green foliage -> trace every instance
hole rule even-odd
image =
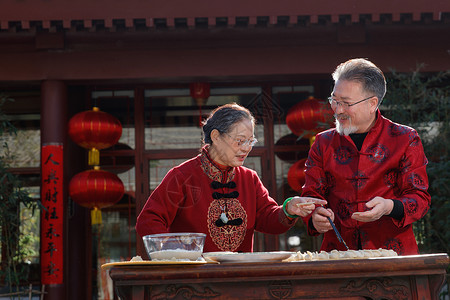
[[[21,233],[19,243],[19,254],[20,261],[28,264],[32,263],[39,264],[40,235],[40,210],[35,210],[36,206],[40,204],[40,201],[30,208],[28,208],[21,206],[20,213],[21,214],[20,219],[20,231]]]
[[[6,283],[12,293],[13,287],[19,288],[20,282],[26,279],[27,271],[23,264],[25,256],[30,254],[22,247],[29,243],[29,239],[25,236],[21,236],[20,229],[21,222],[20,211],[22,207],[32,211],[38,207],[38,203],[30,197],[27,192],[22,186],[20,178],[16,175],[10,172],[9,167],[6,161],[11,158],[11,153],[9,152],[7,143],[2,142],[3,151],[0,157],[0,220],[2,255],[2,266],[0,274],[1,281]],[[16,129],[6,118],[1,108],[5,102],[11,100],[0,94],[0,137],[16,134]]]
[[[388,90],[384,101],[382,105],[385,109],[384,114],[396,122],[408,125],[416,129],[421,137],[427,156],[430,160],[437,161],[448,160],[450,150],[447,146],[450,141],[450,71],[432,74],[420,73],[424,65],[419,65],[416,71],[411,73],[397,73],[394,71],[387,77],[388,85]]]
[[[433,252],[445,252],[450,253],[450,230],[448,230],[450,226],[450,203],[449,199],[450,191],[450,160],[448,160],[438,163],[431,162],[428,169],[430,183],[430,187],[429,191],[432,196],[432,203],[429,214],[430,216],[427,221],[429,222],[429,240],[427,241],[428,249],[423,249]]]
[[[450,71],[429,74],[420,72],[424,65],[418,65],[416,71],[409,73],[397,73],[393,71],[387,76],[388,90],[381,108],[384,115],[396,122],[411,126],[417,130],[422,140],[426,155],[429,160],[427,171],[430,185],[429,190],[431,197],[431,208],[425,217],[414,225],[415,232],[421,253],[450,252],[450,204],[449,198],[450,192],[450,157],[449,153],[450,137]]]

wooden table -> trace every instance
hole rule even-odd
[[[447,254],[422,255],[382,258],[315,261],[291,262],[224,263],[220,264],[186,265],[136,265],[114,266],[109,271],[118,296],[123,300],[170,299],[378,299],[412,300],[417,299],[437,299],[446,277],[446,269],[449,264],[449,258]]]

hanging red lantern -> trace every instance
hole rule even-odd
[[[202,124],[202,106],[205,105],[210,95],[210,85],[209,83],[201,82],[190,83],[190,94],[191,96],[195,101],[198,107],[199,111],[199,125],[201,128]]]
[[[305,167],[305,163],[307,159],[306,158],[298,161],[291,166],[288,172],[287,177],[288,183],[291,188],[295,191],[300,192],[305,182],[305,175],[304,171]]]
[[[89,149],[89,165],[99,165],[99,150],[107,148],[117,143],[121,136],[122,132],[122,126],[119,120],[113,116],[105,112],[100,111],[98,107],[93,107],[92,111],[87,111],[81,112],[72,117],[68,125],[68,131],[69,135],[73,141],[82,147]]]
[[[92,169],[76,174],[71,180],[69,184],[69,195],[75,202],[84,207],[91,208],[92,224],[96,224],[101,223],[101,216],[100,209],[113,205],[119,201],[124,194],[124,185],[118,176],[112,173],[102,170],[97,165]]]
[[[292,163],[296,162],[299,158],[306,157],[308,154],[310,146],[308,139],[304,138],[300,138],[291,132],[290,134],[286,135],[282,137],[275,143],[276,149],[275,155],[284,162],[288,162]],[[289,149],[293,148],[291,147],[295,147],[295,151]],[[288,151],[284,150],[287,149]]]
[[[190,83],[190,93],[191,97],[195,100],[197,105],[200,106],[205,105],[210,95],[210,85],[209,83],[201,82]]]
[[[320,131],[331,127],[333,120],[333,113],[329,105],[318,99],[311,97],[294,105],[288,112],[286,118],[286,124],[292,132],[298,136],[304,136],[310,138]]]

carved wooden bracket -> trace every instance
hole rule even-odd
[[[363,281],[358,281],[353,280],[349,281],[345,287],[340,288],[340,292],[347,292],[351,294],[363,295],[368,297],[369,299],[378,300],[386,299],[386,295],[392,295],[392,299],[403,300],[410,299],[409,288],[403,285],[392,285],[393,280],[390,278],[381,278],[377,279],[370,279]]]

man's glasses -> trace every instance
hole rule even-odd
[[[342,106],[342,108],[347,109],[348,109],[353,106],[357,104],[368,100],[376,96],[371,96],[366,98],[351,104],[350,104],[346,102],[340,101],[336,101],[334,98],[330,97],[329,96],[328,100],[330,104],[330,105],[335,107],[338,106]]]
[[[239,138],[234,138],[230,135],[228,133],[224,133],[227,135],[236,142],[238,146],[248,146],[252,147],[258,142],[256,138],[243,139]]]

